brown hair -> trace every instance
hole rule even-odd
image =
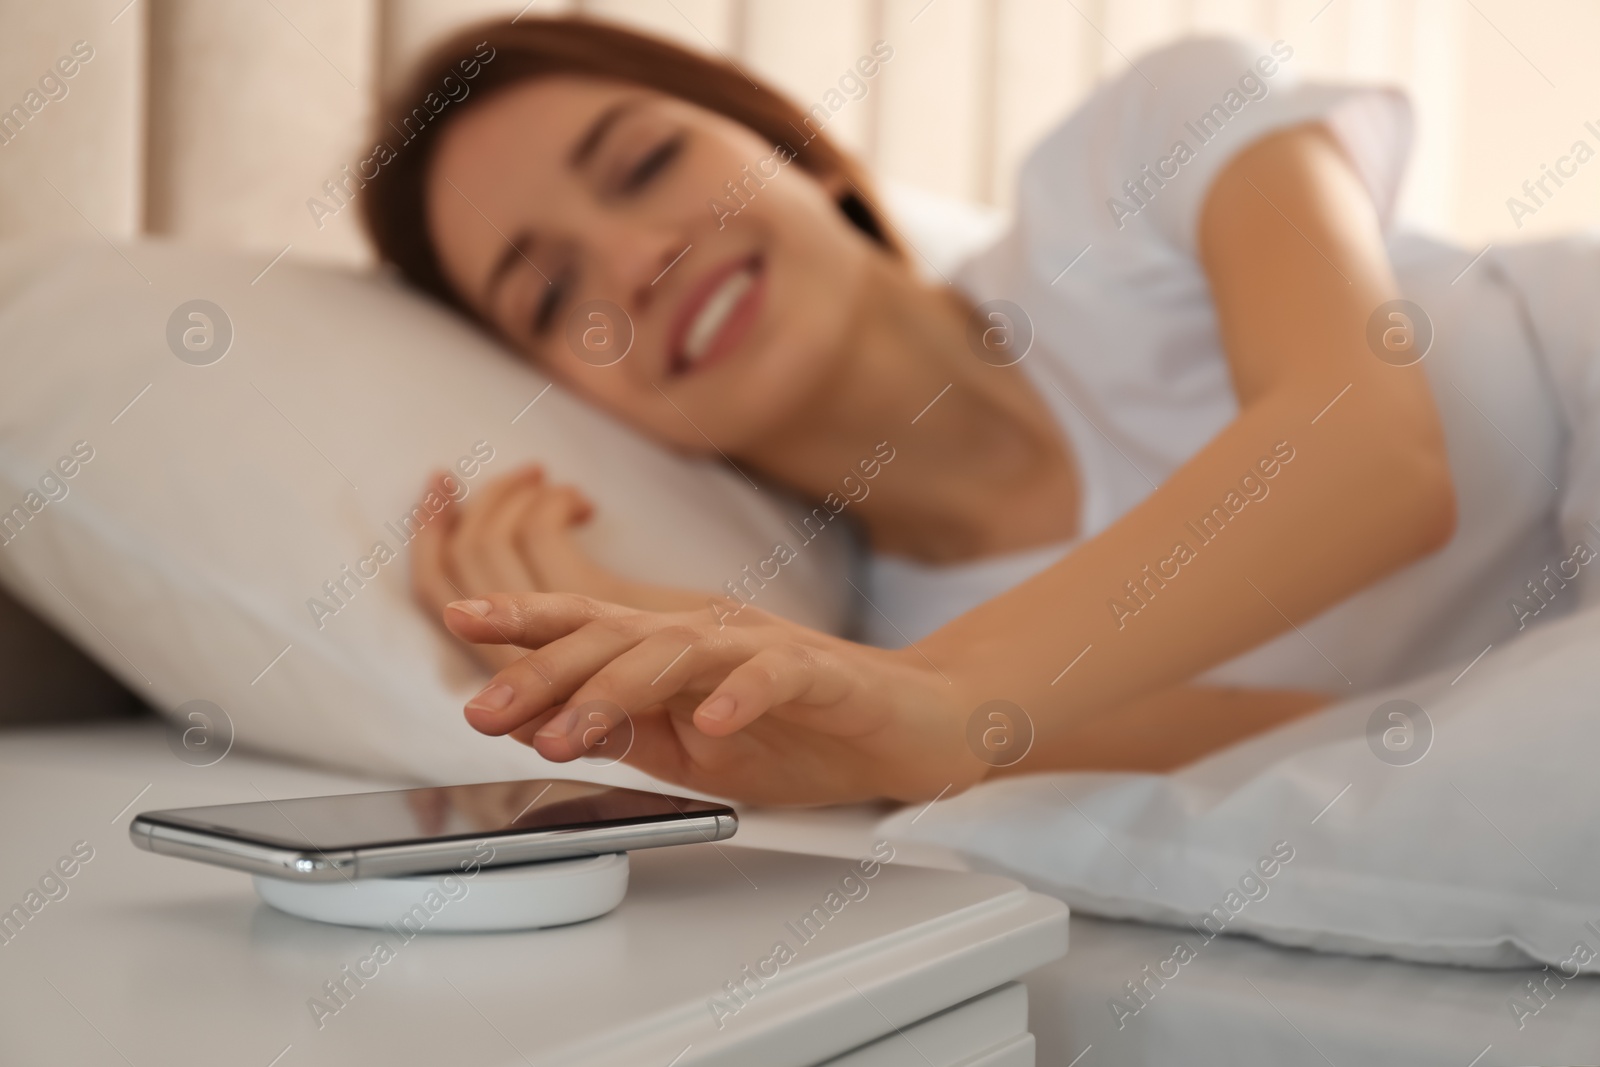
[[[428,172],[441,133],[449,121],[497,92],[534,78],[563,74],[612,79],[655,89],[738,121],[777,146],[786,148],[800,167],[818,176],[843,176],[854,190],[840,198],[840,208],[854,224],[898,258],[905,257],[869,198],[870,183],[862,167],[808,122],[808,114],[768,85],[755,83],[733,64],[702,56],[674,44],[615,25],[581,17],[538,17],[485,23],[462,30],[432,48],[414,70],[403,91],[381,109],[373,157],[378,173],[369,177],[361,166],[363,220],[381,258],[393,263],[411,284],[472,316],[473,312],[446,279],[428,233],[425,198]]]

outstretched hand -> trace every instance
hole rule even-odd
[[[861,646],[795,624],[749,606],[667,613],[643,611],[568,593],[499,593],[449,604],[443,612],[446,626],[465,641],[532,649],[503,668],[466,707],[467,721],[484,734],[510,735],[555,762],[577,759],[626,721],[633,735],[624,761],[666,782],[754,804],[820,804],[884,797],[914,801],[961,790],[981,780],[989,766],[968,749],[965,738],[967,707],[956,686],[916,654]]]

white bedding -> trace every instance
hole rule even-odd
[[[892,840],[917,840],[958,849],[981,868],[1001,871],[1096,915],[1192,925],[1197,945],[1225,929],[1289,945],[1428,962],[1507,968],[1548,964],[1569,976],[1600,971],[1600,782],[1593,770],[1600,732],[1593,696],[1600,687],[1600,608],[1588,608],[1435,675],[1342,702],[1169,774],[1051,774],[996,779],[926,810],[893,816],[879,830]]]

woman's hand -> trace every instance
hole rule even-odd
[[[509,642],[533,650],[506,666],[466,707],[467,722],[484,734],[511,735],[556,762],[577,759],[619,729],[633,733],[623,760],[660,779],[699,791],[756,803],[819,804],[882,797],[913,801],[963,789],[982,779],[988,767],[966,745],[969,708],[956,686],[914,653],[869,648],[813,631],[736,602],[682,613],[648,613],[574,594],[495,594],[446,606],[445,625],[464,640],[502,646]]]
[[[539,466],[524,467],[456,501],[450,489],[462,484],[436,473],[426,491],[449,501],[412,541],[413,592],[424,609],[435,618],[448,602],[488,593],[506,591],[575,592],[616,603],[654,610],[685,610],[704,605],[707,598],[699,593],[627,580],[595,564],[579,547],[572,531],[593,515],[593,506],[576,487],[550,483]],[[471,651],[492,670],[498,670],[522,655],[509,647],[477,645]]]

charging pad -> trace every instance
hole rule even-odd
[[[626,852],[505,867],[483,867],[472,875],[451,873],[401,878],[379,878],[329,882],[298,882],[258,875],[252,877],[257,894],[269,905],[288,914],[330,924],[409,931],[502,931],[563,925],[597,917],[614,909],[625,897],[630,869]]]

